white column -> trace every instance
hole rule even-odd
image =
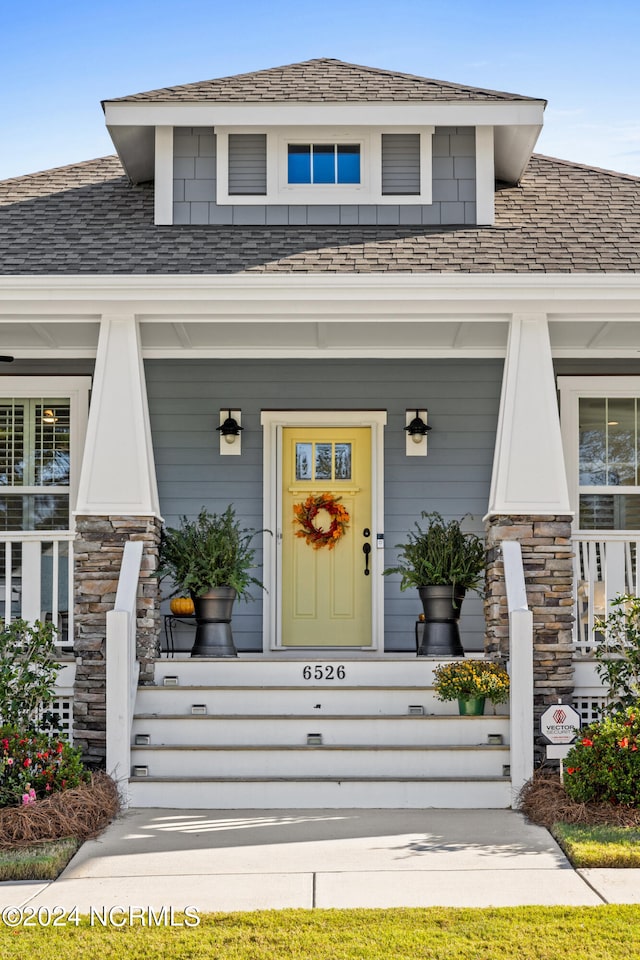
[[[519,314],[512,317],[504,371],[488,515],[549,515],[570,514],[570,508],[547,319],[545,314]]]
[[[76,515],[111,515],[160,516],[145,382],[138,326],[133,315],[115,314],[102,317],[84,454],[79,485]]]
[[[159,225],[171,225],[173,221],[173,126],[156,126],[155,131],[155,168],[154,191],[154,224]]]
[[[478,225],[493,225],[495,220],[495,170],[494,147],[494,126],[476,126],[476,221]]]

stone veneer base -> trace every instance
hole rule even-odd
[[[159,638],[160,622],[158,580],[152,575],[157,567],[161,523],[159,518],[111,515],[107,516],[80,516],[76,518],[76,538],[74,546],[75,622],[74,650],[77,661],[74,694],[74,744],[81,747],[84,761],[93,766],[103,765],[106,757],[105,658],[106,628],[106,614],[114,605],[124,546],[130,540],[145,542],[137,596],[137,655],[140,662],[140,683],[148,683],[153,681],[153,660],[159,653]]]
[[[499,548],[502,540],[517,540],[521,543],[528,604],[533,613],[534,641],[534,710],[536,722],[546,707],[559,699],[570,702],[573,692],[573,550],[571,538],[572,517],[568,515],[540,516],[513,515],[491,517],[486,523],[487,567],[487,587],[485,605],[486,630],[485,649],[488,656],[506,658],[508,654],[508,613],[503,563]]]

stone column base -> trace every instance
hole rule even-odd
[[[573,605],[573,551],[571,539],[571,516],[492,516],[486,523],[487,567],[487,587],[485,605],[486,632],[485,647],[488,656],[508,657],[508,615],[503,563],[499,548],[502,540],[515,540],[521,543],[528,605],[533,614],[534,634],[534,710],[536,721],[547,706],[560,700],[570,701],[573,693],[573,647],[572,643]]]
[[[144,541],[144,548],[137,597],[137,656],[140,662],[140,683],[153,682],[153,659],[159,655],[160,603],[158,580],[152,576],[157,567],[161,525],[160,520],[152,517],[116,516],[78,516],[76,520],[76,540],[74,546],[75,631],[74,650],[77,659],[74,695],[74,743],[82,748],[85,763],[96,766],[104,765],[106,753],[105,665],[106,614],[114,605],[124,546],[128,540]]]

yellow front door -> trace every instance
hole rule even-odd
[[[282,477],[282,645],[289,647],[367,647],[372,645],[371,586],[371,431],[369,427],[319,428],[296,428],[283,428]],[[338,534],[332,548],[320,542],[336,517],[335,502],[346,510],[348,518],[344,527],[334,525]],[[297,517],[307,512],[322,495],[329,495],[329,510],[321,508],[305,527]]]

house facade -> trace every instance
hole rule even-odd
[[[639,179],[533,154],[546,101],[324,59],[105,101],[102,108],[118,154],[0,183],[0,350],[15,359],[2,365],[1,611],[55,620],[70,660],[61,695],[73,708],[73,737],[95,763],[105,760],[106,614],[114,606],[125,541],[145,544],[137,593],[137,657],[142,685],[157,683],[160,647],[188,652],[193,626],[166,621],[167,599],[154,576],[161,525],[232,503],[244,524],[266,532],[256,541],[265,592],[234,612],[234,636],[240,659],[264,665],[276,683],[294,663],[406,663],[413,670],[418,599],[381,574],[423,510],[466,519],[467,528],[486,536],[488,570],[486,598],[466,598],[461,632],[466,653],[508,658],[508,619],[501,541],[520,542],[534,627],[533,678],[536,710],[581,696],[585,717],[602,696],[588,663],[594,618],[616,591],[636,588],[636,537],[640,538],[637,406],[640,395],[640,196]],[[315,551],[295,535],[295,504],[324,491],[340,499],[350,515],[349,529],[334,551]],[[416,444],[404,428],[418,415],[432,430]],[[243,428],[230,444],[216,429],[230,416]]]

